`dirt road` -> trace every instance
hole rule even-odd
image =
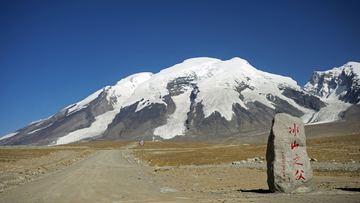
[[[295,202],[358,202],[360,198],[360,193],[357,186],[359,179],[358,177],[347,180],[340,178],[334,180],[334,177],[316,180],[314,184],[318,185],[312,193],[296,195],[276,194],[268,193],[266,182],[266,172],[261,170],[223,166],[172,168],[155,172],[152,167],[130,164],[123,156],[121,150],[104,150],[78,163],[58,172],[18,187],[0,193],[0,202],[81,202],[110,202],[114,203],[121,202]],[[347,190],[327,189],[330,185],[332,189],[338,187],[340,183],[344,185],[339,187],[349,186]]]
[[[171,197],[166,193],[161,193],[161,188],[157,188],[148,181],[143,181],[144,173],[139,166],[129,164],[125,158],[121,155],[121,151],[117,150],[108,150],[100,152],[94,156],[89,158],[84,161],[59,172],[45,177],[38,180],[10,190],[0,195],[0,202],[119,202],[123,201],[154,202],[168,201],[175,202],[180,199]]]

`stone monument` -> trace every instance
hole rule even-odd
[[[292,116],[284,113],[280,113],[275,115],[268,140],[266,157],[267,163],[267,172],[268,178],[267,180],[269,188],[271,192],[292,193],[299,193],[310,192],[312,185],[313,175],[306,149],[306,141],[304,125],[301,119]]]

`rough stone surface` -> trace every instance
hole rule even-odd
[[[284,113],[280,113],[275,115],[270,135],[269,134],[266,157],[267,163],[268,185],[271,192],[292,193],[296,193],[309,192],[311,189],[313,175],[306,149],[306,139],[304,125],[300,119]]]

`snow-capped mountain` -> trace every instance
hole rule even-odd
[[[212,58],[193,58],[163,70],[156,74],[148,73],[135,74],[121,80],[115,86],[108,86],[94,93],[82,101],[67,107],[51,117],[29,125],[0,140],[0,145],[15,145],[19,144],[42,145],[64,144],[78,141],[103,140],[136,141],[141,139],[150,140],[154,138],[161,140],[202,141],[220,141],[224,138],[264,132],[270,129],[272,119],[275,114],[282,112],[301,117],[305,123],[322,122],[334,121],[339,119],[339,114],[351,105],[342,101],[336,100],[328,102],[323,99],[313,95],[319,85],[315,78],[309,82],[313,88],[307,85],[305,91],[291,78],[264,72],[256,69],[243,59],[235,58],[225,61]],[[353,75],[352,78],[356,78],[353,73],[349,73],[357,64],[352,63],[344,74]],[[328,110],[329,106],[332,108],[339,104],[342,108]],[[359,90],[353,87],[353,90],[359,99]]]
[[[337,67],[327,71],[315,71],[312,75],[308,83],[304,87],[305,90],[324,99],[331,100],[339,100],[353,104],[356,104],[360,102],[360,97],[359,93],[360,87],[360,63],[354,62],[350,62],[340,67]]]
[[[330,122],[334,121],[339,120],[340,113],[345,111],[354,104],[358,104],[360,101],[360,63],[354,62],[349,62],[341,67],[336,67],[331,70],[325,71],[315,71],[312,75],[308,83],[304,86],[304,90],[305,90],[321,98],[327,105],[314,115],[307,123],[319,123]]]

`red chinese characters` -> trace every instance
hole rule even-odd
[[[294,144],[291,144],[291,149],[294,149],[295,147],[299,147],[299,144],[296,144],[296,140],[295,139]]]
[[[289,127],[290,130],[289,133],[295,133],[295,135],[293,136],[296,136],[296,133],[300,132],[299,131],[298,126],[297,128],[295,122],[294,124],[294,128]]]
[[[283,181],[287,180],[285,179],[286,175],[284,174],[286,174],[285,169],[285,155],[283,150],[282,153],[282,158],[283,172]]]
[[[305,172],[302,170],[300,170],[300,173],[299,171],[298,169],[295,175],[296,176],[299,174],[299,176],[295,178],[297,179],[295,180],[301,180],[299,179],[307,180],[301,175]]]
[[[297,153],[296,156],[293,160],[294,160],[296,161],[292,164],[296,165],[294,164],[299,165],[303,166],[303,164],[299,163],[298,162],[299,158],[300,160],[300,155],[299,157]]]
[[[305,180],[307,179],[303,176],[304,170],[303,170],[300,168],[296,170],[295,176],[295,180]],[[294,162],[293,165],[299,166],[299,167],[304,165],[301,163],[300,162],[300,156],[297,154],[294,155],[297,157],[293,158]],[[294,124],[294,128],[290,127],[288,128],[290,129],[289,133],[294,133],[294,136],[296,136],[296,133],[299,133],[299,130],[295,123]],[[291,143],[291,150],[297,150],[294,148],[298,148],[299,146],[298,142],[297,144],[296,141],[295,139],[293,143]]]

